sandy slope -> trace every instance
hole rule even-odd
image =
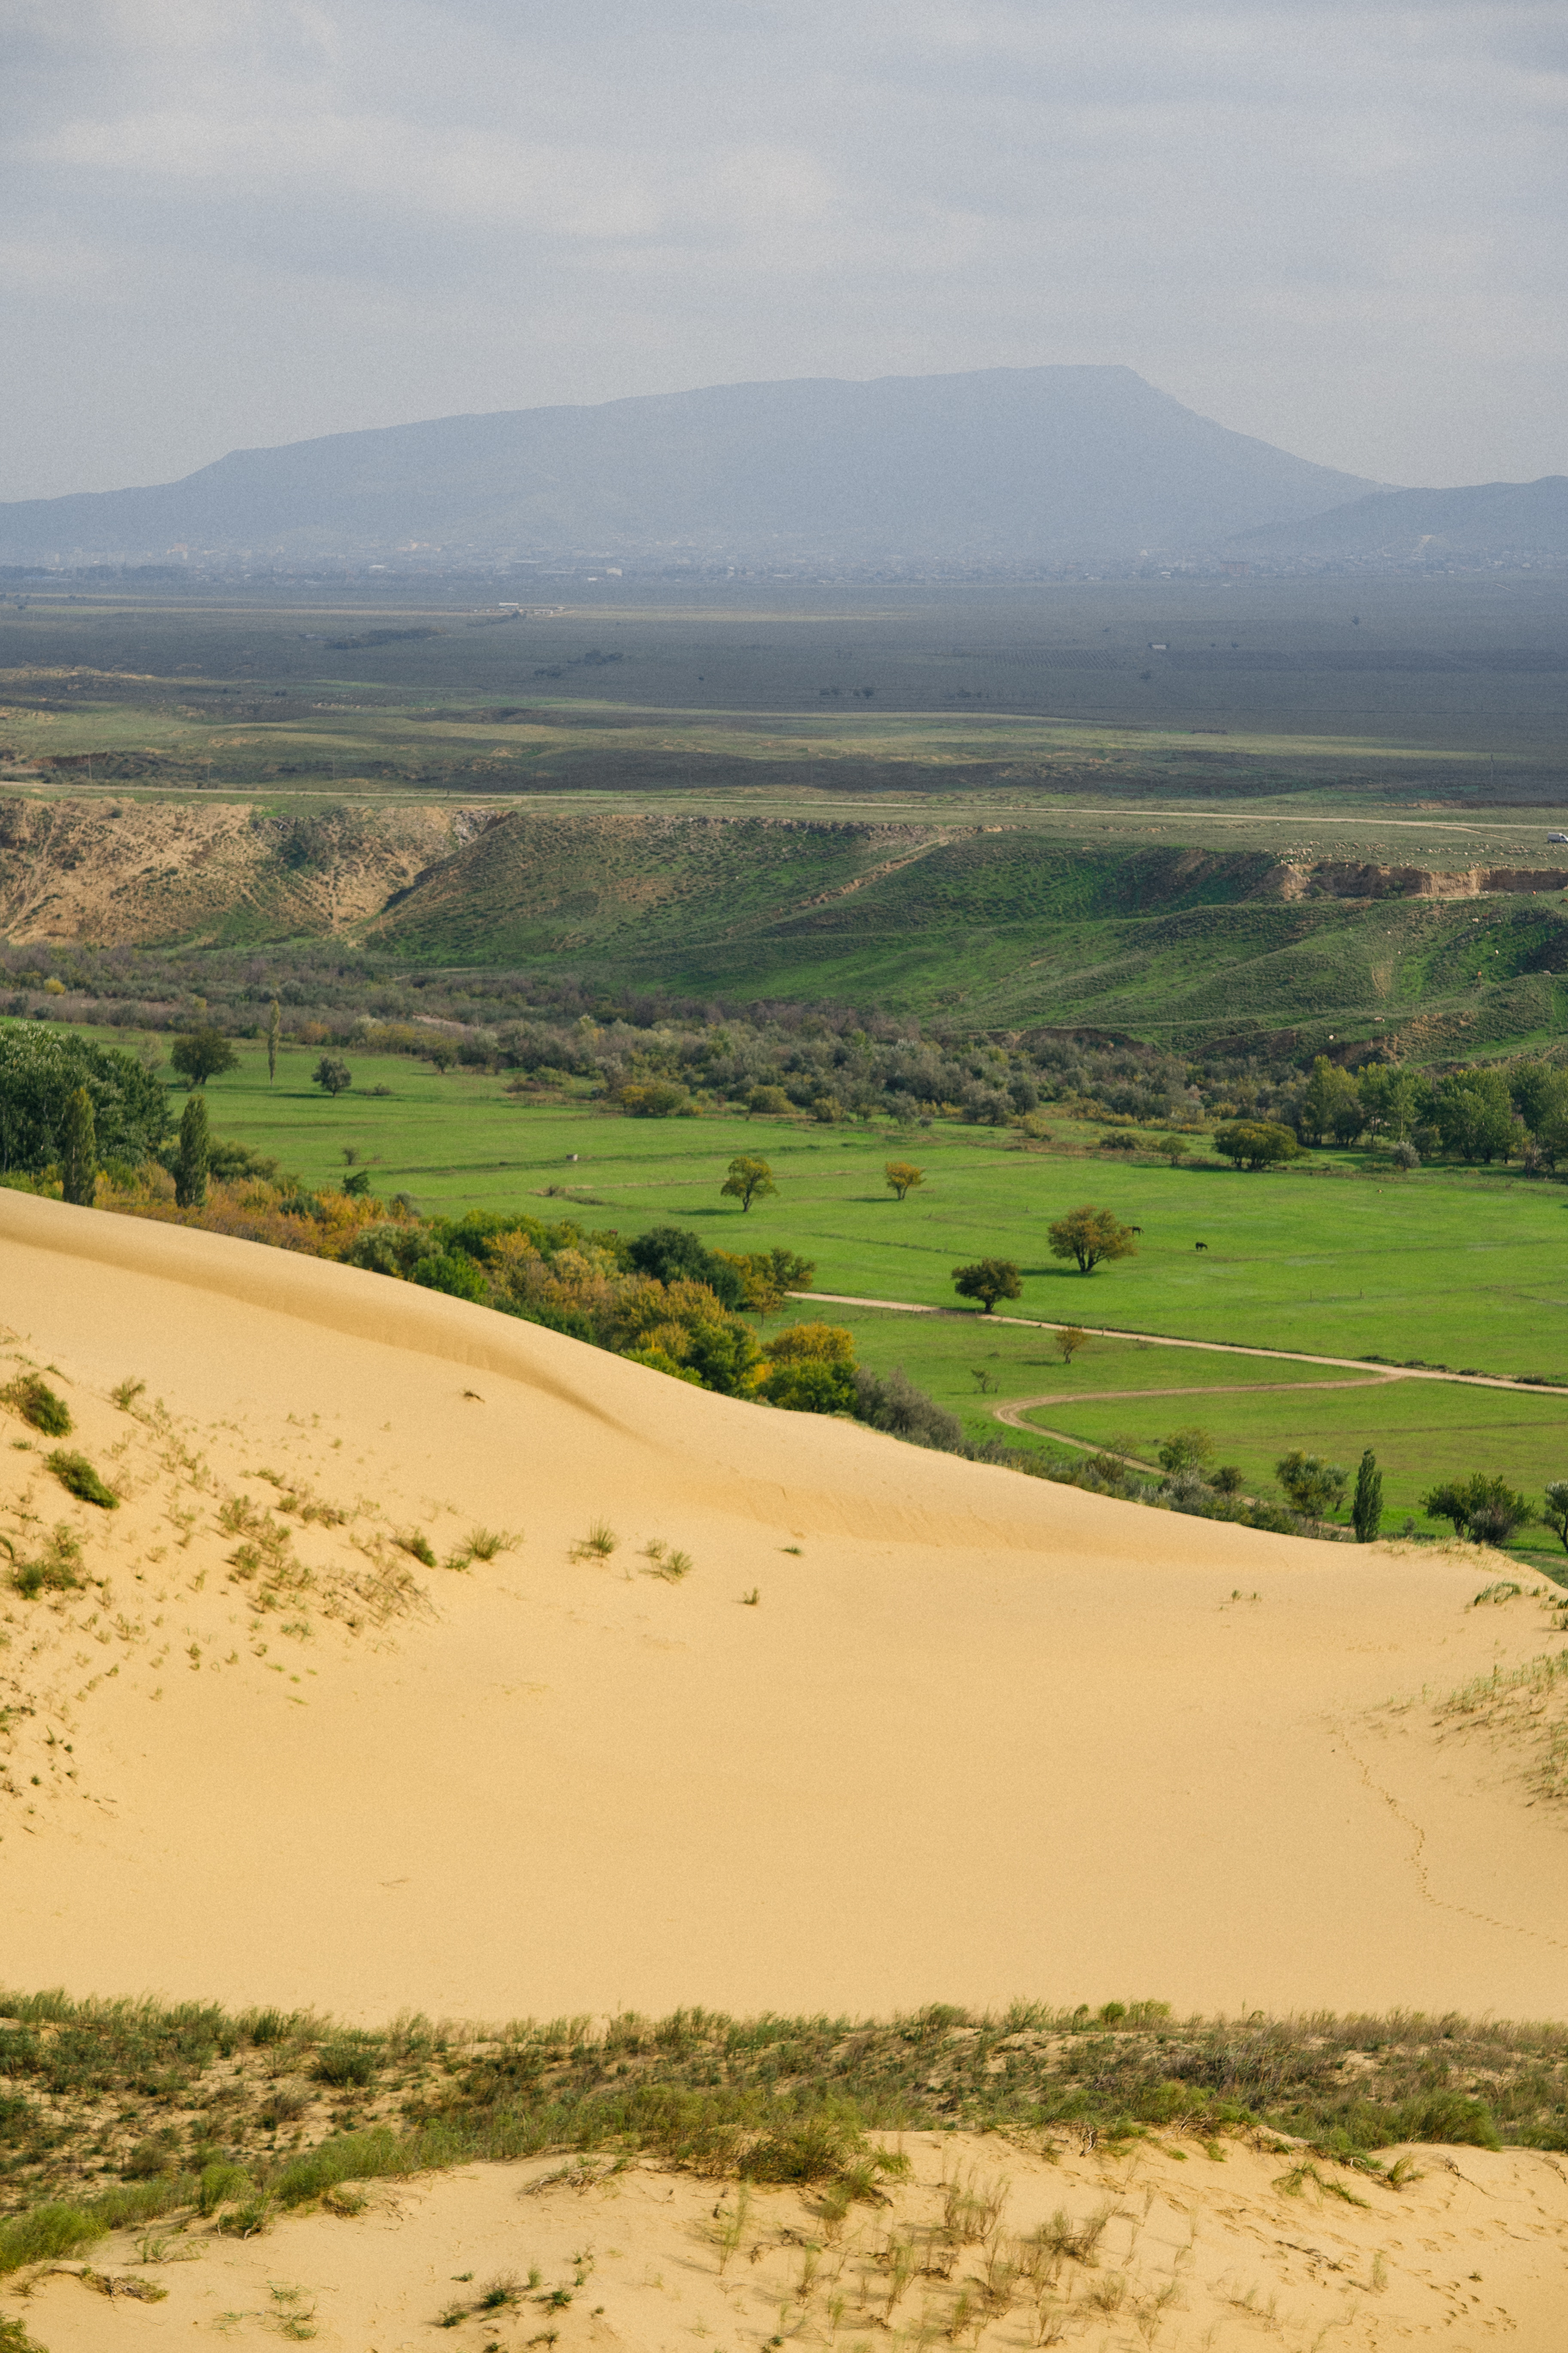
[[[852,1427],[730,1402],[468,1304],[254,1246],[0,1193],[0,1310],[21,1354],[58,1367],[88,1452],[127,1487],[116,1514],[67,1503],[14,1418],[5,1423],[0,1500],[80,1525],[104,1592],[0,1604],[0,1667],[37,1712],[14,1720],[1,1847],[0,1978],[16,1983],[316,2004],[374,2019],[409,2005],[471,2016],[709,2005],[874,2011],[926,2001],[1159,1995],[1183,2007],[1447,2005],[1517,2015],[1561,2012],[1568,1922],[1563,1828],[1483,1741],[1437,1746],[1425,1709],[1374,1715],[1378,1704],[1544,1647],[1537,1607],[1475,1609],[1476,1560],[1312,1545],[1151,1512],[920,1451]],[[313,1579],[258,1610],[258,1577],[234,1574],[239,1521],[287,1518],[263,1468],[344,1508],[341,1525],[300,1518],[289,1554]],[[522,1534],[517,1547],[464,1571],[416,1569],[387,1535],[417,1525],[445,1556],[476,1523]],[[676,1586],[649,1576],[639,1548],[655,1538],[688,1550],[697,1567]],[[600,1517],[622,1538],[609,1561],[572,1561],[570,1547]],[[128,1374],[149,1385],[131,1415],[107,1394]]]
[[[18,2311],[53,2353],[137,2352],[209,2339],[258,2348],[308,2334],[328,2353],[406,2353],[440,2343],[471,2353],[558,2345],[562,2353],[835,2345],[863,2353],[875,2342],[1007,2353],[1058,2343],[1097,2353],[1236,2353],[1259,2344],[1288,2353],[1436,2345],[1464,2353],[1505,2341],[1517,2353],[1558,2353],[1563,2341],[1563,2234],[1568,2221],[1568,2173],[1560,2160],[1533,2152],[1418,2149],[1419,2178],[1397,2191],[1360,2181],[1351,2206],[1308,2179],[1289,2195],[1290,2160],[1231,2143],[1218,2162],[1192,2143],[1144,2144],[1120,2160],[1071,2152],[1054,2164],[997,2139],[910,2135],[910,2175],[883,2209],[855,2208],[839,2228],[793,2190],[752,2190],[735,2231],[734,2189],[637,2168],[588,2189],[546,2181],[550,2163],[486,2167],[372,2192],[363,2215],[288,2220],[259,2239],[237,2244],[200,2225],[165,2240],[163,2261],[142,2264],[129,2237],[96,2253],[97,2286],[61,2273],[40,2280]],[[978,2290],[1058,2212],[1077,2227],[1104,2218],[1091,2262],[1065,2259],[1002,2287],[987,2316]],[[949,2183],[1005,2197],[987,2236],[955,2246],[935,2235]],[[488,2284],[536,2274],[538,2284],[499,2310],[475,2311]],[[885,2252],[891,2238],[913,2243],[916,2272],[895,2297]],[[163,2301],[103,2300],[102,2282],[163,2286]],[[455,2306],[466,2308],[447,2337],[437,2324]],[[552,2311],[542,2301],[559,2288],[570,2300]]]

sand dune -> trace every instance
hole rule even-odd
[[[1416,2150],[1417,2177],[1397,2190],[1360,2181],[1350,2203],[1294,2173],[1290,2158],[1232,2142],[1215,2158],[1191,2144],[1139,2144],[1129,2156],[1067,2153],[1056,2164],[988,2137],[909,2135],[902,2145],[911,2170],[884,2208],[855,2207],[839,2225],[794,2190],[751,2190],[739,2215],[734,2188],[636,2168],[587,2189],[549,2180],[550,2162],[477,2168],[371,2192],[363,2214],[286,2220],[256,2242],[235,2242],[201,2225],[163,2238],[162,2261],[142,2263],[129,2236],[97,2251],[87,2281],[77,2265],[38,2280],[20,2313],[54,2353],[189,2345],[193,2326],[244,2347],[310,2335],[323,2348],[401,2353],[441,2340],[477,2353],[540,2346],[576,2353],[687,2345],[833,2345],[973,2346],[983,2323],[989,2353],[1068,2343],[1103,2353],[1224,2353],[1263,2343],[1294,2353],[1326,2345],[1354,2353],[1398,2343],[1468,2353],[1500,2340],[1524,2353],[1556,2353],[1563,2341],[1562,2244],[1568,2190],[1562,2161],[1531,2151]],[[941,2230],[949,2184],[1002,2202],[988,2236],[954,2244]],[[1008,2280],[1005,2266],[1056,2216],[1082,2250]],[[920,2268],[900,2284],[885,2253],[896,2240],[912,2245]],[[515,2282],[516,2299],[479,2310],[488,2288]],[[151,2285],[166,2293],[153,2304],[125,2292]]]
[[[45,1366],[79,1419],[78,1445],[126,1490],[113,1514],[67,1500],[44,1464],[48,1444],[7,1418],[3,1526],[20,1542],[58,1520],[78,1528],[100,1589],[0,1603],[14,1715],[0,1822],[0,1969],[10,1982],[313,2005],[377,2020],[406,2005],[474,2016],[676,2006],[879,2011],[925,2001],[1158,1995],[1184,2009],[1415,2004],[1516,2015],[1560,2011],[1568,1924],[1563,1826],[1484,1739],[1438,1746],[1426,1707],[1383,1708],[1544,1648],[1539,1605],[1475,1609],[1476,1556],[1319,1546],[1144,1510],[914,1450],[856,1427],[720,1399],[540,1329],[374,1276],[245,1244],[0,1193],[0,1306],[14,1357]],[[391,1539],[417,1528],[444,1560],[479,1526],[517,1535],[515,1546],[462,1568],[420,1567]],[[665,1583],[643,1550],[657,1541],[691,1555],[691,1575]],[[570,1556],[595,1520],[618,1532],[611,1556]],[[147,1385],[127,1411],[110,1394],[128,1376]]]

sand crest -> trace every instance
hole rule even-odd
[[[1563,1825],[1489,1743],[1437,1743],[1426,1710],[1376,1711],[1550,1646],[1538,1604],[1477,1609],[1474,1558],[1310,1544],[1142,1509],[917,1450],[849,1425],[717,1398],[541,1329],[378,1277],[235,1241],[0,1193],[0,1306],[15,1358],[44,1364],[78,1418],[77,1444],[126,1490],[113,1514],[69,1501],[47,1470],[48,1442],[5,1420],[6,1528],[70,1526],[106,1588],[0,1602],[0,1671],[19,1696],[0,1819],[0,1967],[11,1983],[313,2005],[377,2020],[407,2006],[470,2016],[716,2007],[880,2012],[929,2001],[1157,1995],[1184,2009],[1421,2006],[1529,2016],[1560,2011],[1568,1934]],[[649,1545],[689,1553],[691,1574],[666,1582]],[[477,1529],[517,1541],[452,1568]],[[613,1553],[572,1556],[595,1522],[616,1533]],[[428,1568],[394,1541],[415,1531],[437,1556]],[[127,1377],[147,1384],[127,1412],[110,1395]]]

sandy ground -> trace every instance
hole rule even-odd
[[[709,2006],[877,2012],[923,2003],[1160,1997],[1184,2009],[1411,2006],[1560,2015],[1568,1945],[1564,1826],[1485,1738],[1438,1743],[1418,1696],[1550,1646],[1540,1606],[1471,1609],[1484,1561],[1300,1542],[1148,1511],[911,1449],[853,1426],[731,1402],[466,1303],[258,1247],[0,1193],[0,1305],[14,1356],[44,1365],[78,1417],[77,1444],[126,1491],[118,1513],[69,1502],[16,1417],[0,1422],[0,1522],[23,1549],[57,1520],[78,1529],[99,1588],[0,1604],[0,1672],[19,1709],[0,1744],[0,1976],[12,1984],[315,2005],[369,2021],[411,2007],[475,2018]],[[519,1540],[465,1569],[419,1567],[390,1539],[417,1527],[443,1561],[479,1525]],[[691,1555],[690,1575],[663,1582],[643,1549],[657,1541]],[[609,1556],[571,1557],[595,1521],[618,1534]],[[247,1526],[284,1571],[247,1570]],[[109,1395],[128,1376],[148,1385],[126,1412]]]
[[[1058,2344],[1107,2353],[1241,2353],[1247,2348],[1363,2353],[1395,2346],[1559,2353],[1564,2340],[1568,2167],[1537,2152],[1417,2149],[1418,2176],[1397,2191],[1352,2177],[1352,2205],[1305,2178],[1290,2194],[1291,2161],[1231,2142],[1213,2158],[1194,2143],[1142,2143],[1125,2158],[1068,2152],[1056,2164],[994,2138],[910,2135],[901,2143],[911,2170],[882,2208],[858,2206],[839,2223],[794,2190],[752,2189],[740,2204],[734,2187],[636,2168],[583,2189],[545,2163],[479,2167],[390,2189],[372,2184],[363,2214],[290,2219],[242,2243],[204,2226],[105,2243],[83,2281],[74,2264],[0,2297],[54,2353],[138,2352],[197,2342],[259,2348],[311,2337],[328,2353],[408,2353],[447,2344],[457,2353],[596,2352],[734,2353],[790,2344],[868,2353],[873,2345],[1007,2353]],[[1052,2258],[1035,2235],[1056,2218],[1098,2242]],[[952,2188],[979,2202],[965,2240],[942,2229]],[[510,2284],[515,2296],[483,2306],[486,2292]]]

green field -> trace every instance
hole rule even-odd
[[[1091,1341],[1067,1369],[1047,1332],[993,1324],[979,1316],[921,1316],[836,1306],[814,1311],[854,1332],[859,1359],[883,1373],[896,1366],[961,1419],[971,1440],[1023,1443],[1030,1428],[1155,1465],[1159,1442],[1176,1430],[1197,1426],[1215,1440],[1216,1461],[1239,1465],[1250,1493],[1274,1492],[1274,1465],[1295,1448],[1341,1462],[1352,1474],[1364,1447],[1373,1447],[1384,1479],[1385,1533],[1396,1533],[1407,1514],[1429,1535],[1448,1532],[1421,1516],[1421,1497],[1436,1481],[1479,1467],[1538,1496],[1548,1480],[1568,1476],[1568,1399],[1426,1380],[1392,1380],[1279,1358],[1270,1360],[1135,1341]],[[1511,1549],[1568,1577],[1568,1557],[1547,1531],[1528,1529]],[[1044,1396],[1053,1400],[1013,1423],[1001,1422],[994,1409]],[[1041,1451],[1057,1456],[1072,1450],[1044,1441]]]
[[[1218,1167],[1170,1168],[1026,1145],[1014,1132],[942,1122],[926,1130],[833,1127],[738,1115],[640,1122],[587,1107],[542,1107],[508,1096],[500,1080],[452,1072],[442,1078],[405,1058],[348,1054],[356,1088],[333,1104],[308,1084],[315,1050],[285,1050],[271,1091],[259,1047],[241,1044],[242,1071],[211,1088],[214,1126],[279,1158],[316,1185],[342,1169],[345,1145],[372,1163],[377,1193],[410,1192],[426,1210],[456,1213],[473,1208],[540,1210],[548,1188],[576,1195],[584,1221],[633,1231],[673,1219],[729,1247],[791,1244],[816,1259],[820,1289],[932,1304],[952,1304],[951,1268],[981,1253],[1014,1258],[1026,1277],[1017,1313],[1261,1346],[1360,1356],[1373,1352],[1509,1376],[1528,1372],[1568,1378],[1568,1203],[1559,1187],[1494,1170],[1362,1175],[1360,1155],[1322,1151],[1304,1169],[1255,1176]],[[1144,1229],[1139,1256],[1084,1278],[1049,1257],[1045,1227],[1066,1208],[1091,1197]],[[719,1191],[730,1156],[757,1151],[773,1164],[780,1190],[744,1217]],[[889,1156],[912,1157],[928,1171],[924,1188],[898,1204],[880,1174]]]
[[[1565,1198],[1561,1187],[1490,1171],[1363,1175],[1357,1155],[1321,1153],[1307,1171],[1257,1176],[1217,1168],[1176,1169],[1020,1144],[1014,1133],[942,1123],[928,1130],[832,1128],[739,1115],[643,1122],[584,1108],[520,1103],[494,1078],[432,1071],[404,1058],[349,1054],[356,1086],[334,1104],[308,1084],[311,1050],[285,1050],[271,1090],[259,1048],[242,1046],[242,1069],[210,1090],[214,1128],[277,1157],[317,1187],[342,1175],[346,1146],[369,1166],[381,1198],[406,1191],[426,1213],[517,1209],[631,1232],[672,1220],[730,1250],[790,1245],[816,1261],[818,1291],[952,1308],[952,1268],[982,1253],[1014,1257],[1025,1272],[1016,1316],[1344,1357],[1419,1358],[1462,1371],[1568,1378]],[[1369,1442],[1386,1462],[1389,1513],[1404,1514],[1436,1478],[1478,1467],[1500,1471],[1532,1492],[1568,1471],[1568,1398],[1423,1382],[1327,1390],[1309,1384],[1348,1377],[1309,1366],[1097,1340],[1065,1375],[1046,1335],[968,1312],[939,1318],[824,1309],[856,1330],[863,1359],[880,1370],[900,1363],[981,1438],[1001,1435],[991,1406],[1030,1396],[1195,1388],[1215,1395],[1052,1406],[1038,1423],[1096,1444],[1124,1439],[1145,1456],[1167,1429],[1197,1420],[1257,1482],[1290,1446],[1352,1459]],[[1139,1254],[1085,1279],[1047,1254],[1049,1219],[1088,1198],[1143,1227]],[[769,1159],[779,1191],[744,1216],[719,1192],[729,1157],[742,1150]],[[882,1183],[883,1162],[910,1156],[926,1170],[926,1185],[900,1205]]]

